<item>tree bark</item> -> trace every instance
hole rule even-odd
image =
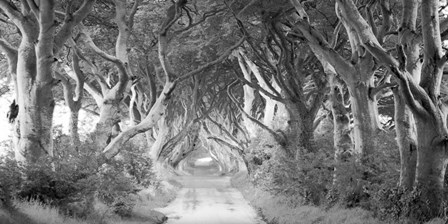
[[[244,105],[243,109],[245,113],[251,116],[252,116],[252,112],[255,99],[255,90],[246,84],[243,86],[244,94]],[[243,115],[243,122],[248,132],[250,138],[253,139],[257,137],[257,126],[253,122],[247,115]],[[244,63],[243,58],[239,55],[238,54],[238,59],[240,67],[243,73],[245,79],[250,81],[251,77],[249,71]]]
[[[395,115],[395,127],[397,142],[400,154],[400,178],[399,185],[409,190],[414,186],[416,174],[417,152],[417,137],[414,117],[411,111],[406,104],[406,99],[402,94],[403,90],[401,86],[399,86],[392,89],[394,97]],[[410,73],[415,82],[419,82],[420,80],[421,65],[422,65],[420,58],[420,42],[416,30],[416,26],[419,2],[415,0],[402,0],[403,6],[401,24],[399,30],[399,42],[403,50],[406,57],[406,71]]]
[[[369,88],[371,87],[369,82],[358,82],[354,85],[348,85],[350,96],[351,107],[354,119],[353,135],[354,139],[355,147],[354,149],[356,154],[360,156],[360,158],[364,158],[369,155],[372,155],[376,147],[376,140],[374,136],[376,136],[378,129],[378,112],[376,102],[376,100],[371,98],[369,94]]]
[[[80,140],[78,128],[79,115],[79,111],[70,111],[69,130],[70,135],[72,143],[73,146],[78,147],[80,144]]]
[[[314,127],[313,123],[314,121],[314,117],[309,117],[307,113],[303,111],[308,109],[301,107],[295,103],[286,101],[285,106],[289,114],[288,127],[287,125],[286,133],[287,137],[286,142],[286,150],[297,158],[304,153],[310,152],[314,152],[315,148],[314,143]]]
[[[165,116],[161,117],[157,123],[158,123],[158,130],[157,135],[154,142],[150,147],[148,153],[149,157],[153,163],[154,165],[154,171],[158,176],[161,172],[158,170],[162,168],[161,163],[159,156],[163,146],[165,144],[169,137],[171,133],[170,129],[168,126]]]
[[[181,161],[187,157],[190,153],[196,149],[196,143],[198,139],[200,126],[199,122],[195,122],[187,129],[189,130],[187,136],[183,138],[183,140],[182,144],[178,144],[178,146],[168,157],[168,164],[175,168],[179,165],[180,161]]]
[[[417,141],[418,141],[416,181],[416,186],[421,192],[421,202],[428,203],[429,207],[427,210],[429,217],[438,217],[443,211],[444,180],[447,163],[446,154],[446,144],[435,141],[433,140],[439,138],[439,134],[430,120],[416,117],[417,130],[418,134]]]
[[[335,156],[334,156],[336,164],[340,164],[347,161],[347,160],[353,153],[352,140],[350,135],[351,131],[349,114],[344,104],[343,90],[341,89],[340,84],[337,79],[336,74],[328,74],[330,79],[330,84],[331,88],[330,93],[330,101],[333,118],[334,134],[333,133],[334,142]],[[343,184],[338,179],[338,175],[335,168],[335,173],[333,179],[333,185]]]
[[[409,190],[413,187],[415,180],[416,171],[417,153],[417,148],[415,124],[412,113],[407,107],[404,99],[400,92],[396,89],[401,87],[397,87],[393,89],[395,109],[395,127],[397,144],[399,149],[400,155],[400,176],[399,185]]]
[[[22,31],[23,35],[18,51],[17,74],[18,79],[17,86],[19,95],[18,98],[19,110],[18,119],[20,130],[20,135],[18,139],[18,153],[16,153],[16,159],[33,163],[46,154],[53,155],[52,142],[52,117],[55,104],[53,99],[52,90],[52,73],[49,60],[54,60],[48,58],[48,52],[43,48],[48,48],[53,49],[45,33],[37,31],[38,25],[35,23],[26,24]],[[33,43],[39,38],[43,39],[39,42],[37,46]]]
[[[39,95],[47,99],[47,101],[49,96],[44,96],[49,92],[39,92],[33,82],[36,76],[36,58],[33,41],[34,38],[29,37],[22,39],[18,51],[17,75],[18,79],[17,86],[19,94],[18,99],[19,110],[18,119],[20,133],[18,140],[18,151],[16,154],[16,160],[23,161],[36,162],[43,154],[49,154],[48,144],[42,143],[41,140],[45,140],[46,142],[50,142],[51,136],[47,136],[49,132],[41,130],[45,127],[42,124],[39,109],[45,109],[47,113],[53,113],[52,107],[45,108],[46,104],[39,105],[43,103],[38,101]],[[52,98],[48,99],[51,103]]]

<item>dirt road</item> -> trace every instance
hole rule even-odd
[[[251,207],[238,190],[230,186],[230,177],[204,176],[185,176],[178,179],[185,186],[179,191],[176,199],[166,207],[157,210],[167,215],[168,219],[167,224],[264,224],[257,215],[255,210]]]

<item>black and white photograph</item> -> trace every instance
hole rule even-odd
[[[0,224],[448,224],[448,4],[448,0],[0,0]]]

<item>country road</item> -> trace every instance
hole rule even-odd
[[[264,224],[257,215],[255,210],[251,207],[238,190],[230,186],[230,177],[210,176],[183,176],[178,179],[184,186],[178,193],[177,198],[166,207],[162,208],[156,209],[168,216],[167,224]]]

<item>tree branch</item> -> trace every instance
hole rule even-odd
[[[244,150],[243,150],[240,148],[231,144],[224,140],[218,137],[214,136],[210,136],[206,138],[212,140],[213,140],[217,142],[219,144],[224,145],[237,152],[239,156],[244,156],[245,154]]]
[[[20,27],[20,25],[23,21],[24,23],[24,18],[22,14],[17,10],[15,6],[11,5],[11,4],[13,4],[6,0],[0,0],[0,8],[8,17],[10,19],[18,26]]]
[[[241,48],[239,51],[239,54],[243,57],[245,61],[248,65],[251,70],[256,77],[258,81],[259,83],[260,81],[260,86],[264,88],[267,87],[268,87],[267,91],[272,94],[277,96],[281,96],[281,94],[273,87],[269,81],[265,79],[265,77],[261,75],[257,65],[254,64],[243,51]]]
[[[207,63],[208,64],[203,65],[198,68],[183,75],[176,79],[177,81],[181,81],[184,80],[189,77],[199,73],[206,69],[219,63],[226,59],[232,52],[232,51],[240,46],[245,40],[245,38],[243,37],[237,42],[225,51],[216,59],[212,61]]]
[[[272,94],[259,85],[259,84],[251,82],[243,77],[239,76],[237,71],[232,67],[232,70],[234,70],[235,77],[239,79],[242,83],[247,85],[256,90],[259,91],[267,96],[272,99],[280,102],[284,102],[285,100],[282,98]]]
[[[338,74],[339,74],[346,80],[354,80],[353,74],[357,73],[356,72],[355,68],[331,47],[321,34],[310,25],[303,21],[299,21],[295,23],[294,28],[301,32],[308,41],[309,46],[315,54],[325,58],[326,61],[332,65]]]
[[[81,5],[77,11],[72,14],[65,14],[65,17],[64,22],[58,33],[56,34],[54,48],[56,53],[59,51],[67,40],[72,34],[72,31],[75,26],[81,23],[81,22],[91,11],[96,1],[97,0],[84,0],[82,5]]]
[[[131,10],[129,14],[127,25],[130,29],[132,29],[134,25],[134,19],[136,18],[134,18],[137,11],[138,11],[138,7],[139,7],[142,1],[143,0],[135,0]]]
[[[73,97],[73,90],[71,85],[69,81],[65,76],[60,73],[56,71],[54,73],[56,78],[60,80],[63,86],[64,98],[67,105],[71,111],[74,111],[75,109],[75,103]]]
[[[209,120],[223,132],[234,142],[242,149],[244,149],[244,147],[233,135],[232,136],[230,132],[223,127],[224,126],[220,124],[214,120],[208,115],[206,115],[206,118]],[[206,123],[202,124],[205,125],[205,124]]]
[[[125,88],[128,81],[128,76],[126,66],[121,60],[113,56],[108,54],[97,47],[89,35],[84,32],[83,31],[82,36],[83,38],[86,43],[93,51],[106,60],[111,62],[116,65],[119,71],[119,80],[117,84],[113,87],[114,91],[121,92],[123,92]]]
[[[235,81],[234,83],[228,86],[227,91],[229,97],[243,114],[249,119],[253,122],[255,123],[263,129],[267,131],[273,136],[280,145],[284,145],[285,144],[285,140],[283,136],[279,135],[279,134],[272,130],[261,122],[254,118],[250,115],[244,111],[244,110],[240,105],[236,99],[233,95],[231,91],[232,86],[237,83]]]
[[[16,72],[17,68],[18,52],[16,48],[15,48],[8,42],[3,38],[0,38],[0,50],[4,52],[6,55],[8,62],[8,67],[10,75],[13,77],[17,74]]]

